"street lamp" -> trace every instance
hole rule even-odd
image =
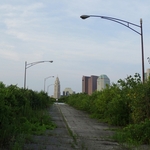
[[[135,24],[121,19],[110,17],[106,16],[92,15],[81,15],[83,16],[79,16],[81,17],[79,18],[86,19],[90,17],[100,17],[100,18],[109,20],[120,24],[132,30],[141,36],[141,44],[142,58],[142,74],[143,84],[145,79],[144,74],[144,53],[143,38],[143,32],[142,23],[142,19],[140,19],[140,25]],[[131,26],[132,26],[138,27],[142,30],[139,32],[132,27]]]
[[[51,85],[55,85],[53,84],[51,84],[47,86],[47,94],[49,89],[49,88]]]
[[[55,77],[53,76],[49,76],[48,78],[47,76],[44,80],[44,93],[45,91],[45,84],[47,79],[51,77]]]
[[[25,61],[25,68],[24,81],[24,90],[26,87],[26,71],[29,67],[33,67],[32,66],[37,64],[40,63],[48,62],[52,63],[54,61],[40,61],[29,63],[27,65],[27,61]]]

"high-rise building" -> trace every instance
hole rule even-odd
[[[110,85],[110,79],[106,76],[108,75],[100,75],[97,80],[97,91],[100,91],[106,88],[106,85]]]
[[[147,69],[146,76],[146,80],[149,80],[150,76],[150,69]]]
[[[88,82],[89,86],[88,84],[88,94],[90,95],[95,91],[97,90],[97,80],[98,76],[95,76],[93,75],[89,78]]]
[[[91,78],[87,76],[83,76],[82,79],[82,93],[87,93],[88,95],[88,79]]]
[[[92,75],[91,77],[85,76],[82,77],[82,93],[86,93],[90,95],[95,91],[97,90],[97,80],[98,76],[96,76]]]
[[[57,99],[60,98],[60,82],[58,76],[55,81],[54,88],[54,96],[53,97]]]

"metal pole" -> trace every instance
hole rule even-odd
[[[24,80],[24,90],[26,87],[26,71],[27,61],[25,61],[25,67]]]
[[[44,80],[44,93],[45,91],[45,87],[46,77]]]
[[[142,23],[142,19],[140,19],[141,31],[141,44],[142,58],[142,74],[143,84],[145,81],[145,77],[144,64],[144,52],[143,39],[143,32]]]

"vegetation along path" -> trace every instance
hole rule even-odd
[[[70,136],[68,131],[66,127],[66,125],[60,112],[56,104],[53,104],[50,109],[49,111],[50,115],[52,118],[52,120],[57,126],[58,127],[53,130],[47,130],[45,134],[39,135],[38,136],[36,135],[33,136],[31,141],[28,143],[24,145],[24,150],[71,150],[75,148],[71,148],[74,146],[74,142],[72,137]]]
[[[109,130],[110,128],[109,126],[103,123],[100,123],[93,119],[90,119],[87,114],[81,111],[75,109],[66,104],[62,103],[55,103],[50,109],[50,114],[52,117],[53,121],[57,124],[57,128],[51,131],[47,131],[45,135],[35,136],[34,137],[32,143],[24,145],[24,150],[32,150],[34,149],[39,150],[43,149],[52,150],[70,150],[74,149],[85,150],[105,150],[118,149],[118,143],[111,141],[109,137],[113,134],[113,131]]]

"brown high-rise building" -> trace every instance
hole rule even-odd
[[[85,76],[82,77],[82,93],[88,93],[86,94],[90,95],[95,91],[97,90],[97,80],[98,76],[96,76],[92,75],[91,77]]]
[[[90,77],[84,76],[82,78],[82,93],[87,93],[88,95],[88,81]]]

